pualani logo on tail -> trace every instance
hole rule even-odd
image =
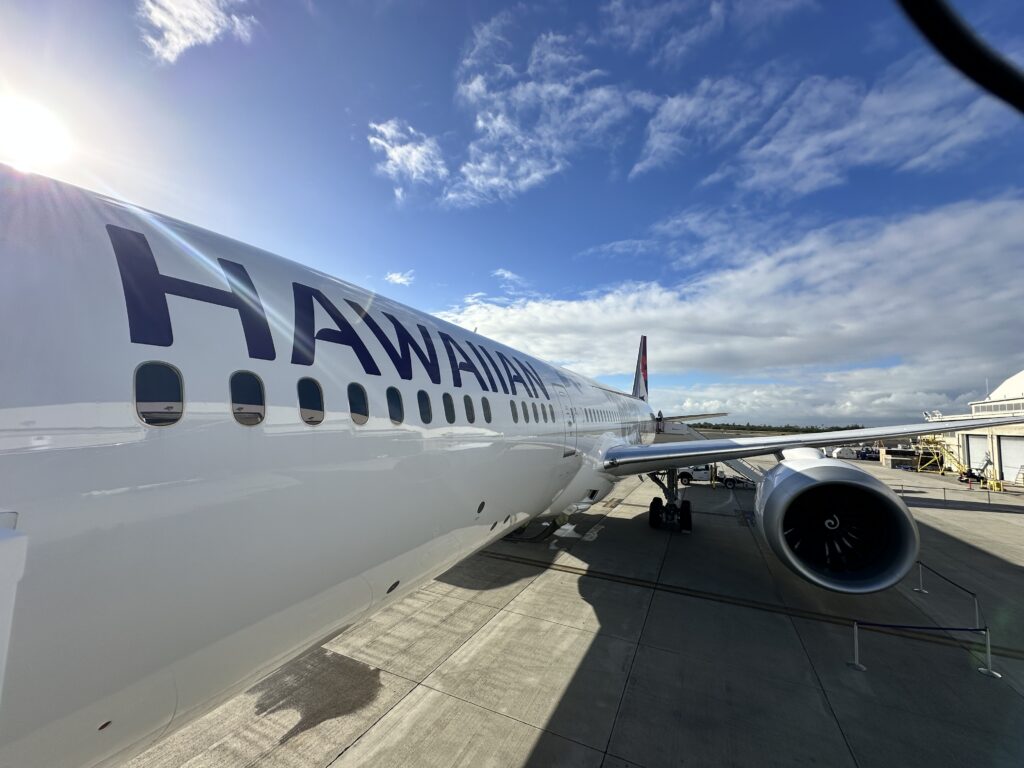
[[[641,339],[636,368],[632,395],[644,401],[648,399],[647,347],[647,338],[645,334]]]
[[[249,358],[275,361],[276,351],[267,316],[255,286],[243,265],[223,258],[216,259],[230,288],[226,290],[160,274],[149,242],[142,233],[114,225],[107,225],[123,286],[131,342],[165,347],[173,345],[173,332],[167,296],[176,296],[232,309],[239,314]],[[293,281],[294,329],[291,363],[306,366],[314,364],[317,341],[350,347],[367,375],[381,376],[381,369],[358,332],[339,309],[321,290]],[[520,387],[528,397],[551,399],[543,381],[529,361],[463,339],[461,343],[444,331],[435,331],[445,350],[453,385],[462,389],[465,375],[474,377],[482,390],[520,396]],[[432,383],[441,384],[441,365],[431,333],[423,324],[415,324],[422,343],[392,313],[380,312],[394,330],[397,346],[377,320],[355,301],[346,298],[345,303],[377,340],[401,379],[412,380],[414,354]],[[329,316],[335,327],[315,328],[315,303]]]

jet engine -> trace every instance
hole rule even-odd
[[[756,509],[758,523],[771,548],[779,559],[798,575],[819,586],[842,593],[861,594],[883,590],[897,584],[913,566],[919,551],[919,534],[912,516],[903,501],[886,485],[871,475],[846,462],[821,457],[817,450],[799,449],[769,471],[757,490]],[[818,455],[789,457],[805,451]]]

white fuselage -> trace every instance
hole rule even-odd
[[[646,403],[372,293],[257,249],[66,185],[0,169],[0,532],[0,558],[20,542],[26,552],[23,576],[0,574],[0,768],[95,765],[122,759],[189,720],[315,642],[405,594],[466,556],[542,513],[593,503],[607,493],[615,479],[602,472],[601,458],[609,446],[651,442],[654,423]],[[111,228],[145,237],[161,277],[230,292],[222,259],[241,266],[259,297],[244,310],[167,291],[154,303],[153,284],[136,286],[142,272],[117,260]],[[184,385],[182,417],[170,426],[147,426],[136,411],[135,369],[152,360],[178,370]],[[265,420],[244,427],[233,417],[228,378],[238,370],[256,373],[265,389]],[[324,421],[314,426],[301,420],[295,388],[302,377],[314,378],[323,390]],[[350,413],[347,389],[354,382],[366,388],[370,417],[359,425]],[[410,351],[398,363],[400,324],[426,353],[432,344],[437,366]],[[405,409],[402,423],[393,423],[386,399],[387,388],[398,388]],[[359,340],[341,344],[328,304],[349,324]],[[144,313],[165,301],[173,337],[160,339],[159,317]],[[313,306],[312,336],[297,327],[296,316]],[[418,404],[421,389],[429,397],[433,419],[424,424]],[[263,314],[269,338],[241,320]],[[455,421],[446,419],[443,395],[453,397]],[[370,320],[389,338],[391,352],[370,327]],[[134,317],[125,295],[138,288]],[[465,397],[472,398],[475,420],[467,419]],[[13,598],[13,612],[2,610],[5,595]],[[492,418],[484,420],[482,398],[487,398]],[[550,417],[535,419],[534,405]]]

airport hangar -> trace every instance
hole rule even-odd
[[[961,432],[943,432],[936,435],[951,453],[959,458],[962,464],[979,471],[990,458],[992,463],[991,472],[994,479],[1018,485],[1024,484],[1024,425],[1011,425],[984,429],[978,429]],[[929,420],[938,422],[985,416],[1024,414],[1024,370],[1007,379],[989,394],[987,398],[969,403],[970,413],[955,415],[932,415]]]

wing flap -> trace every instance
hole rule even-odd
[[[627,445],[613,447],[605,453],[603,469],[611,475],[624,476],[663,470],[668,468],[726,461],[775,453],[789,448],[834,446],[907,436],[973,429],[1024,423],[1024,416],[934,422],[818,433],[804,433],[767,437],[751,437],[663,443],[643,446]]]
[[[706,413],[679,415],[667,416],[662,416],[662,421],[667,422],[681,422],[694,421],[718,417],[727,416],[728,412],[717,412],[713,413]]]

